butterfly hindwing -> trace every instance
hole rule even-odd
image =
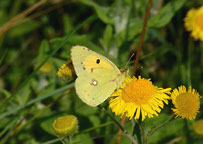
[[[107,69],[97,69],[93,70],[93,73],[85,72],[79,76],[76,80],[75,87],[76,87],[76,91],[82,101],[91,106],[96,106],[106,100],[110,95],[117,87],[117,83],[116,78],[114,75],[112,78],[112,71],[111,71]]]

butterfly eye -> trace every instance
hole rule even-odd
[[[98,65],[100,63],[100,59],[97,59],[96,62]]]

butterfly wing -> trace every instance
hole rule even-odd
[[[75,85],[76,91],[81,100],[87,104],[91,106],[96,106],[98,105],[104,101],[112,94],[115,89],[119,87],[122,81],[124,80],[124,76],[119,70],[110,60],[103,56],[85,47],[81,46],[73,46],[71,50],[71,57],[73,62],[74,68],[78,77],[76,80]]]
[[[71,49],[71,58],[73,62],[74,68],[78,76],[82,73],[89,70],[94,69],[100,68],[111,69],[111,70],[117,72],[115,73],[120,73],[120,72],[116,65],[111,62],[110,60],[103,56],[83,46],[73,46]]]
[[[115,73],[112,73],[112,71],[108,69],[96,69],[92,72],[88,71],[81,74],[76,80],[75,87],[76,87],[76,91],[81,100],[87,104],[91,106],[96,106],[105,101],[113,92],[117,87],[118,85],[116,79],[118,79],[118,77],[116,77]]]

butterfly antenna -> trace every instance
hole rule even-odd
[[[127,66],[130,62],[130,61],[134,55],[134,53],[132,53],[132,54],[128,60],[125,66],[125,70]]]

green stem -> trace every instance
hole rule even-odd
[[[148,144],[148,136],[146,132],[145,123],[143,121],[139,120],[138,119],[138,123],[140,131],[141,140],[141,144]]]
[[[201,42],[200,45],[200,50],[201,56],[200,54],[201,59],[201,63],[200,67],[202,67],[203,65],[203,42]]]
[[[72,144],[72,136],[69,136],[69,144]]]
[[[82,131],[79,132],[81,133],[87,133],[91,131],[95,130],[99,128],[105,127],[113,124],[112,120],[111,122],[103,123],[105,124],[100,124],[100,125],[89,128]]]
[[[187,86],[191,86],[191,57],[192,53],[191,55],[192,51],[192,50],[194,46],[193,40],[190,38],[189,37],[189,41],[188,54],[187,68]]]
[[[171,118],[157,126],[149,131],[147,134],[149,136],[153,135],[153,134],[161,128],[168,124],[169,123],[173,120],[175,119],[175,115],[174,114]]]
[[[62,144],[66,144],[65,139],[64,137],[58,137]]]
[[[65,138],[64,138],[61,140],[62,144],[66,144]]]
[[[126,129],[125,130],[123,126],[122,128],[122,126],[111,114],[107,111],[105,110],[107,109],[105,109],[99,105],[98,108],[99,106],[100,110],[104,111],[115,123],[116,124],[117,124],[122,131],[130,140],[133,144],[136,144],[136,142],[132,136],[128,133]]]

